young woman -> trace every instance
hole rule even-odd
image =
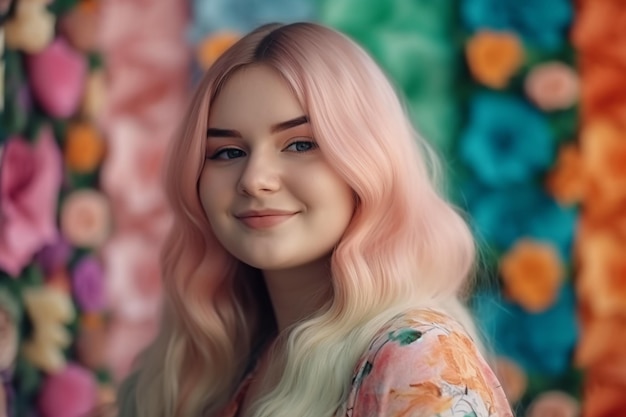
[[[252,416],[256,417],[407,416],[510,416],[510,409],[498,382],[479,351],[472,322],[462,304],[475,256],[472,237],[464,221],[433,187],[434,158],[425,143],[415,133],[392,86],[370,57],[350,39],[328,28],[310,23],[266,25],[247,35],[220,57],[203,78],[171,151],[165,184],[175,219],[162,256],[165,301],[162,328],[154,343],[142,354],[137,369],[121,387],[118,405],[120,417]]]

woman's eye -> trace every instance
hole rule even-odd
[[[317,148],[317,144],[315,142],[311,141],[295,141],[285,148],[285,150],[296,152],[306,152],[314,149]]]
[[[228,160],[238,158],[245,156],[245,152],[239,149],[233,148],[226,148],[218,151],[208,158],[214,160]]]

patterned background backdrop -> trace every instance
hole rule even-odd
[[[0,416],[77,417],[95,405],[111,401],[116,384],[126,373],[134,356],[154,334],[160,294],[157,251],[170,221],[158,180],[165,148],[198,77],[235,39],[262,22],[313,20],[341,29],[367,48],[402,91],[418,129],[440,151],[450,175],[448,193],[467,213],[483,253],[480,278],[472,304],[482,329],[491,339],[496,369],[519,416],[613,417],[626,415],[626,80],[626,3],[622,0],[175,0],[2,0],[1,73],[0,164],[0,401]]]

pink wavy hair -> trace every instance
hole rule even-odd
[[[131,415],[134,408],[138,417],[212,415],[230,399],[243,373],[252,348],[275,327],[268,298],[261,279],[240,279],[256,271],[244,267],[221,247],[213,235],[198,198],[197,185],[204,161],[207,120],[214,100],[231,75],[246,65],[268,65],[285,78],[310,118],[313,133],[324,156],[355,192],[358,200],[356,213],[331,258],[333,295],[317,316],[291,329],[279,382],[272,387],[255,409],[255,415],[278,415],[286,400],[287,387],[304,393],[310,389],[330,400],[323,410],[301,398],[302,415],[331,414],[344,393],[342,385],[349,384],[350,369],[376,330],[363,327],[397,308],[437,306],[468,322],[460,301],[474,261],[474,243],[467,226],[452,206],[441,197],[434,185],[435,157],[423,140],[416,134],[393,87],[373,60],[355,43],[334,30],[310,22],[285,25],[266,25],[250,33],[224,53],[210,68],[199,85],[181,129],[172,147],[166,172],[166,189],[175,219],[161,257],[165,302],[162,330],[154,343],[142,355],[139,369],[121,389],[121,415]],[[327,371],[318,362],[315,373],[306,361],[335,354]],[[346,345],[345,336],[355,327],[364,329]],[[317,388],[319,377],[326,377],[327,386]]]

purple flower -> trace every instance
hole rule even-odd
[[[42,250],[38,252],[35,258],[37,262],[43,270],[45,275],[49,275],[61,268],[67,265],[68,262],[72,253],[72,247],[63,237],[59,236],[57,240],[51,244],[45,246]]]
[[[80,308],[84,311],[91,312],[95,312],[103,310],[107,304],[104,279],[104,272],[101,264],[95,257],[87,256],[79,261],[74,268],[72,275],[72,289],[74,297]]]

